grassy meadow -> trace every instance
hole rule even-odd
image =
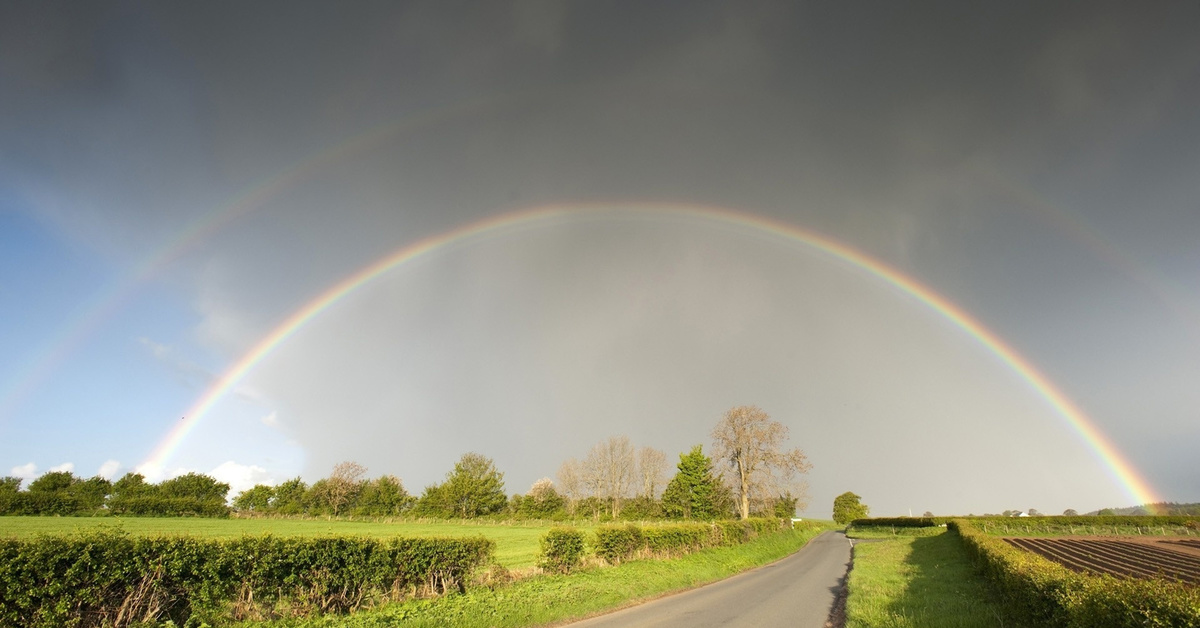
[[[535,566],[541,536],[552,526],[548,523],[491,523],[468,521],[408,521],[386,522],[314,519],[250,518],[213,519],[209,518],[87,517],[0,516],[0,537],[22,537],[42,533],[59,534],[99,529],[118,529],[134,535],[191,535],[207,537],[225,538],[268,533],[281,536],[323,536],[346,535],[373,537],[453,537],[482,536],[496,541],[496,561],[510,570]],[[573,525],[582,529],[590,529],[590,525]]]
[[[974,569],[957,536],[939,527],[898,529],[852,530],[851,536],[868,539],[855,545],[853,567],[849,577],[845,628],[982,628],[1014,625],[1004,615],[1003,608],[988,584]]]

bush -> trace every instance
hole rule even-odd
[[[585,534],[581,531],[571,528],[560,528],[556,527],[549,530],[540,540],[540,552],[538,566],[546,570],[559,573],[568,573],[579,565],[585,552]]]
[[[988,579],[994,583],[1012,611],[1036,625],[1051,625],[1072,628],[1130,628],[1138,626],[1200,626],[1200,589],[1176,582],[1160,580],[1121,579],[1106,575],[1096,576],[1077,573],[1033,553],[1013,547],[999,538],[983,534],[967,520],[953,520],[947,525],[958,533],[969,553]]]
[[[230,508],[222,501],[214,501],[183,497],[139,496],[115,498],[110,500],[109,509],[112,514],[121,515],[159,517],[185,517],[189,516],[219,518],[229,517]]]
[[[711,524],[693,523],[641,527],[631,524],[623,526],[603,526],[595,530],[594,546],[596,555],[612,564],[640,556],[671,557],[710,547],[741,544],[763,535],[791,529],[791,522],[787,519],[753,518],[748,520],[720,521]]]
[[[931,517],[894,517],[892,518],[863,518],[852,520],[851,525],[855,527],[934,527],[944,524],[947,519]]]
[[[595,540],[593,545],[597,556],[612,564],[617,564],[632,557],[645,546],[645,538],[641,528],[633,524],[628,524],[624,526],[601,526],[594,531]]]
[[[495,543],[486,539],[395,538],[386,540],[352,537],[325,537],[321,538],[254,536],[223,540],[188,537],[132,537],[117,532],[105,531],[69,536],[42,535],[28,540],[0,539],[0,625],[18,627],[78,626],[124,626],[132,623],[172,621],[178,626],[197,621],[218,624],[234,620],[345,611],[382,600],[395,599],[420,590],[442,592],[462,585],[474,569],[492,559]]]

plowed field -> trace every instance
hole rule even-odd
[[[1200,584],[1200,548],[1186,540],[1121,540],[1109,538],[1010,538],[1003,539],[1013,546],[1033,552],[1075,571],[1139,578],[1164,578],[1183,581],[1192,584]]]

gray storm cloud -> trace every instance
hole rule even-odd
[[[617,10],[599,4],[518,2],[463,8],[444,3],[345,8],[300,4],[57,7],[46,3],[6,6],[0,20],[0,182],[77,241],[125,264],[145,258],[196,221],[310,160],[326,157],[164,271],[198,316],[195,339],[231,363],[291,312],[355,270],[406,244],[488,216],[545,204],[678,202],[733,208],[827,233],[910,274],[976,315],[1074,397],[1164,494],[1194,500],[1200,477],[1187,459],[1200,441],[1200,364],[1189,326],[1044,207],[1066,212],[1178,287],[1177,298],[1197,303],[1200,60],[1194,5],[1053,7],[1038,3],[970,9],[954,3],[864,7],[761,3],[634,4]],[[1111,507],[1128,501],[1074,432],[992,355],[903,293],[785,242],[722,231],[698,221],[567,222],[433,254],[344,299],[265,360],[248,380],[305,450],[312,478],[345,457],[403,477],[412,489],[437,479],[466,450],[492,455],[517,491],[611,433],[674,453],[702,441],[721,412],[738,403],[756,403],[784,422],[813,460],[813,508],[824,509],[834,494],[854,489],[880,512]]]

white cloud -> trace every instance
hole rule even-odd
[[[103,478],[110,480],[114,479],[117,475],[121,467],[120,461],[111,459],[104,462],[99,468],[97,475]]]
[[[28,480],[35,478],[39,475],[37,469],[37,465],[32,462],[26,463],[28,464],[13,467],[10,472],[11,475],[17,477]]]
[[[280,423],[276,412],[272,411],[270,414],[266,415],[261,418],[262,423],[270,427],[279,427]]]
[[[68,472],[73,473],[75,469],[75,465],[71,462],[65,462],[61,464],[50,468],[47,472]]]
[[[279,482],[269,471],[256,465],[243,465],[230,460],[212,470],[209,474],[220,481],[229,484],[231,488],[230,495],[234,496],[258,484],[274,485]]]
[[[172,469],[167,469],[158,464],[150,463],[145,463],[135,468],[136,472],[142,474],[147,482],[152,483],[157,483],[186,474],[195,470],[179,467]]]

